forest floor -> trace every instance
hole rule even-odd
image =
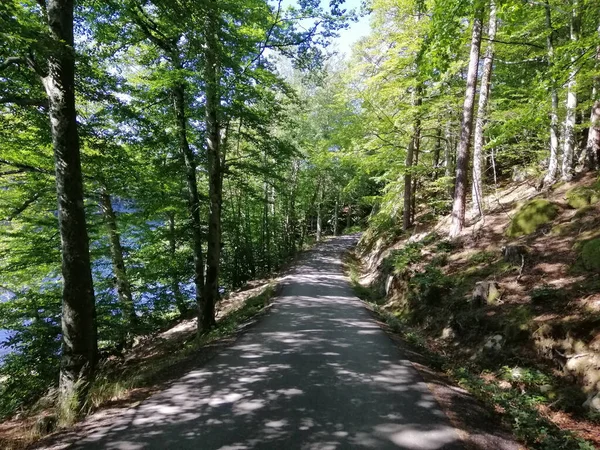
[[[417,219],[416,227],[408,234],[389,229],[366,233],[349,265],[357,292],[377,310],[396,332],[439,361],[439,367],[498,411],[523,442],[535,448],[600,448],[600,412],[588,407],[600,390],[600,282],[597,271],[583,266],[582,247],[600,236],[600,202],[594,201],[573,205],[573,192],[594,192],[599,188],[594,177],[584,176],[569,183],[559,183],[551,191],[537,192],[532,182],[510,183],[500,187],[487,197],[484,220],[477,220],[471,215],[459,240],[447,241],[450,216],[435,221],[425,215]],[[512,238],[507,231],[520,218],[526,205],[544,205],[547,201],[553,209],[551,216],[529,233]],[[493,286],[494,296],[477,299],[483,304],[475,304],[477,289]],[[512,261],[504,255],[507,247],[518,251],[517,259]],[[584,438],[589,444],[580,444],[577,438]]]

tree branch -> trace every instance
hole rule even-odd
[[[34,106],[48,108],[48,100],[45,98],[36,98],[38,99],[31,98],[27,98],[15,96],[9,96],[5,97],[0,97],[0,104],[14,104],[20,106]]]
[[[14,162],[2,159],[0,159],[0,164],[8,165],[23,170],[21,171],[32,172],[41,173],[54,176],[56,174],[51,170],[49,170],[33,166],[26,164]]]
[[[3,70],[7,68],[12,65],[18,65],[27,64],[27,60],[21,57],[8,57],[2,62],[0,62],[0,70]]]
[[[42,192],[36,192],[32,197],[26,200],[23,204],[13,211],[11,215],[7,217],[6,221],[12,221],[12,220],[23,212],[36,201],[41,196]]]
[[[530,46],[535,48],[544,49],[545,51],[545,46],[540,45],[528,42],[520,41],[506,41],[495,39],[490,39],[482,36],[482,40],[485,40],[491,42],[509,45],[517,45]]]

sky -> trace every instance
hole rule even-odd
[[[361,38],[369,34],[370,30],[370,25],[369,16],[359,18],[358,22],[351,22],[349,28],[340,32],[340,36],[334,40],[334,47],[346,55],[346,57],[350,56],[352,45]],[[362,0],[345,0],[344,7],[346,9],[354,9],[360,12],[360,8]],[[297,0],[282,0],[282,6],[284,7],[297,4]],[[322,4],[327,4],[329,0],[322,0]]]
[[[359,18],[358,22],[351,23],[349,28],[340,32],[340,37],[336,39],[335,43],[338,47],[340,51],[344,53],[348,56],[351,54],[351,48],[353,44],[359,40],[359,39],[368,35],[370,31],[370,21],[368,16],[364,16]],[[345,7],[349,9],[356,9],[360,12],[360,6],[361,0],[346,0]]]

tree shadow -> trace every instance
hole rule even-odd
[[[304,255],[296,269],[284,279],[281,294],[269,314],[232,345],[203,367],[192,371],[163,391],[153,396],[112,423],[95,427],[74,446],[80,449],[200,448],[205,449],[328,449],[349,448],[450,450],[463,448],[458,436],[418,373],[402,355],[356,298],[342,272],[341,254],[356,238],[344,237],[335,239]]]

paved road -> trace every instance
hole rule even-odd
[[[352,238],[342,237],[330,241],[304,256],[294,273],[286,277],[283,289],[271,312],[230,347],[200,369],[191,372],[167,389],[149,398],[108,429],[98,429],[75,446],[81,449],[218,449],[222,450],[261,449],[400,449],[447,450],[462,449],[456,432],[448,422],[420,376],[378,326],[353,293],[342,271],[340,255],[352,242]]]

